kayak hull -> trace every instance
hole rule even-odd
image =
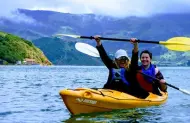
[[[59,93],[63,100],[67,108],[70,112],[71,114],[75,115],[83,113],[103,112],[107,111],[111,111],[117,109],[123,109],[138,108],[143,107],[160,105],[166,102],[168,95],[167,93],[161,92],[163,96],[159,96],[151,93],[150,94],[147,98],[143,99],[137,98],[128,94],[121,92],[113,90],[107,89],[96,89],[98,90],[87,88],[78,88],[76,89],[65,89],[60,91],[60,93]]]

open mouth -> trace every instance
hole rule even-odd
[[[149,62],[147,61],[142,61],[142,64],[149,64]]]
[[[123,67],[125,66],[125,64],[121,64],[118,66]]]

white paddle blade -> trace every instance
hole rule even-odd
[[[79,51],[85,54],[95,57],[100,57],[98,50],[94,47],[90,45],[85,43],[78,42],[75,44],[75,48]]]
[[[189,91],[182,89],[178,89],[185,94],[190,95],[190,92],[187,92]]]
[[[62,36],[66,37],[79,38],[81,37],[78,35],[74,35],[62,34],[55,34],[55,36],[62,37]]]

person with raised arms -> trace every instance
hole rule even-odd
[[[117,50],[115,54],[115,59],[113,60],[108,56],[104,48],[100,39],[100,36],[94,36],[95,42],[96,40],[97,45],[96,47],[99,53],[102,60],[105,65],[109,70],[109,75],[106,83],[103,88],[107,89],[111,89],[127,93],[140,98],[145,98],[150,94],[143,89],[142,89],[136,80],[136,76],[138,65],[138,45],[137,41],[133,38],[130,39],[130,41],[134,46],[132,53],[131,63],[126,51],[122,49]]]

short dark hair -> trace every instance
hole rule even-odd
[[[140,54],[140,59],[143,53],[145,53],[149,54],[149,56],[152,60],[152,53],[151,52],[147,50],[143,50]]]

